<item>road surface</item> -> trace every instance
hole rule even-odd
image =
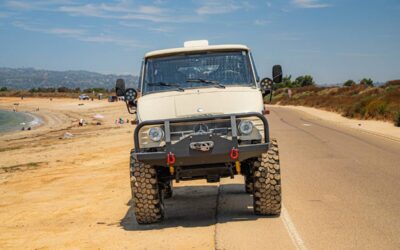
[[[238,178],[234,180],[224,179],[220,185],[194,186],[187,182],[185,187],[176,188],[174,198],[166,202],[167,218],[162,226],[152,226],[146,227],[155,231],[170,227],[178,227],[189,228],[210,227],[206,237],[202,235],[190,234],[194,246],[205,238],[214,241],[215,249],[400,249],[400,243],[400,143],[352,129],[337,127],[331,123],[322,121],[304,113],[284,108],[273,108],[269,118],[272,137],[278,138],[280,148],[283,184],[283,212],[279,218],[260,218],[252,215],[252,198],[243,192],[243,179]],[[133,221],[131,211],[126,218],[126,229],[141,230]]]
[[[129,203],[128,154],[130,145],[123,143],[123,138],[132,133],[127,129],[122,136],[118,129],[113,132],[119,139],[107,144],[111,140],[104,134],[102,150],[91,152],[93,156],[71,161],[71,167],[46,168],[32,172],[24,172],[5,181],[0,188],[0,194],[4,197],[0,204],[0,219],[4,221],[0,238],[0,248],[75,248],[124,249],[365,249],[400,249],[400,142],[326,122],[299,111],[283,108],[273,107],[271,114],[267,116],[270,122],[271,136],[278,139],[282,169],[283,211],[280,217],[259,217],[252,215],[252,197],[244,193],[243,178],[225,179],[219,184],[207,184],[204,180],[178,183],[174,189],[174,197],[166,201],[166,219],[162,224],[142,226],[137,225]]]

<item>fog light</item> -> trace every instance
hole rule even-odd
[[[242,120],[239,124],[238,128],[239,128],[240,133],[244,135],[248,135],[251,134],[251,133],[253,129],[253,123],[250,121],[246,120]]]
[[[150,139],[155,142],[159,142],[162,138],[163,140],[164,135],[164,131],[159,127],[154,127],[150,128],[150,129],[148,133]]]

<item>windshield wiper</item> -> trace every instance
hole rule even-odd
[[[163,86],[172,87],[176,87],[176,90],[183,91],[184,91],[184,89],[180,87],[181,86],[177,83],[172,83],[164,82],[160,81],[160,82],[147,83],[147,85],[154,86]]]
[[[204,83],[208,85],[212,85],[220,88],[225,88],[225,86],[221,84],[217,81],[213,80],[209,80],[198,78],[200,79],[187,79],[186,82],[193,82]]]

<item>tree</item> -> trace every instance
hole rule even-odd
[[[311,86],[315,85],[315,83],[312,76],[308,75],[303,75],[305,76],[300,76],[296,78],[296,80],[292,83],[296,86],[300,86],[303,87],[307,86]]]
[[[360,85],[361,85],[372,86],[370,87],[374,86],[373,81],[371,78],[365,78],[360,81]]]
[[[292,83],[291,78],[293,77],[290,75],[288,76],[286,76],[282,78],[282,84],[286,87],[291,87]]]
[[[289,88],[292,87],[291,75],[287,76],[287,75],[282,78],[282,82],[280,83],[275,84],[275,89],[285,88]]]
[[[351,80],[348,80],[342,85],[348,87],[355,85],[356,85],[355,81]]]
[[[7,87],[1,87],[0,91],[3,92],[8,90]]]
[[[65,87],[59,87],[57,90],[57,92],[64,93],[71,92],[71,90],[69,88]]]

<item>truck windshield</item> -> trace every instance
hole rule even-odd
[[[175,90],[180,91],[191,88],[214,87],[223,88],[227,86],[256,86],[253,78],[251,66],[248,55],[246,51],[234,51],[232,52],[210,52],[198,54],[189,54],[164,57],[152,58],[146,60],[145,71],[143,86],[143,94],[165,91],[171,91]]]

